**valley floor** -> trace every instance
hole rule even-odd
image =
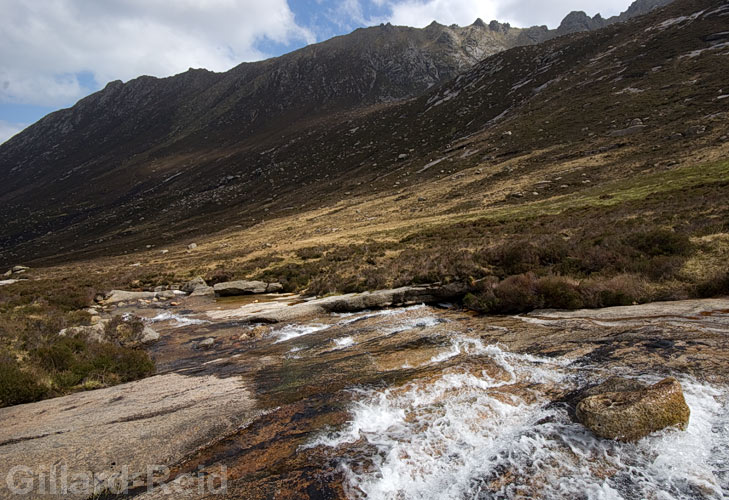
[[[432,308],[424,305],[300,318],[296,321],[266,325],[246,322],[262,310],[284,309],[302,301],[296,295],[242,299],[187,298],[177,307],[125,306],[118,311],[143,315],[163,336],[152,349],[158,375],[137,382],[0,410],[0,476],[5,477],[14,466],[31,467],[36,487],[52,466],[66,465],[71,472],[93,472],[101,490],[123,476],[136,486],[134,498],[477,498],[534,496],[553,498],[585,494],[629,499],[661,494],[666,498],[721,498],[729,492],[726,451],[729,447],[729,299],[707,299],[579,311],[540,311],[518,316],[479,316],[454,308]],[[665,431],[628,445],[600,440],[572,421],[563,402],[572,390],[617,374],[653,382],[669,374],[681,380],[692,414],[687,432]],[[147,466],[156,464],[165,482],[147,493]],[[3,483],[0,497],[15,499]],[[87,490],[63,498],[90,498]]]

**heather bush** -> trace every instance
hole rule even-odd
[[[223,268],[218,268],[205,274],[204,279],[206,283],[210,286],[214,286],[216,284],[232,281],[234,278],[234,273],[230,271]]]
[[[564,277],[554,276],[547,276],[537,281],[536,288],[536,292],[538,296],[541,307],[559,309],[578,309],[584,307],[584,301],[582,296],[579,292],[577,283]]]
[[[22,370],[16,360],[8,356],[0,356],[0,407],[26,403],[36,401],[45,397],[48,391],[48,389],[39,383],[35,376]]]
[[[635,275],[625,274],[609,278],[593,279],[586,280],[580,283],[579,290],[586,307],[594,308],[631,305],[636,302],[644,302],[648,300],[647,290],[642,279]]]
[[[729,271],[724,271],[726,272],[717,273],[717,275],[698,284],[696,290],[698,297],[707,298],[721,296],[729,296]]]
[[[540,255],[538,249],[530,243],[523,241],[516,241],[496,248],[490,251],[488,257],[491,263],[501,268],[504,276],[515,275],[533,271],[540,263]]]
[[[90,306],[97,289],[81,277],[76,281],[69,279],[29,281],[1,287],[0,292],[0,406],[31,402],[80,390],[135,380],[154,373],[154,364],[146,352],[112,344],[100,344],[81,337],[64,337],[57,335],[60,329],[89,323],[90,315],[77,309]],[[139,324],[128,329],[132,334],[144,325]]]
[[[627,236],[626,242],[634,248],[643,253],[653,257],[658,256],[687,255],[691,252],[693,246],[690,241],[688,236],[665,229],[658,229],[645,232],[638,232]]]

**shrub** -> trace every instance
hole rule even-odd
[[[137,344],[141,340],[145,326],[141,318],[136,315],[125,315],[119,316],[114,316],[105,327],[104,334],[106,340],[116,343],[117,345],[130,346]]]
[[[297,257],[303,260],[307,260],[318,259],[323,256],[325,247],[321,246],[316,246],[314,247],[309,247],[298,249],[296,252]]]
[[[233,273],[222,268],[218,268],[208,273],[204,276],[205,281],[209,286],[213,286],[216,284],[231,281],[233,278]]]
[[[584,307],[584,302],[582,297],[578,290],[577,284],[572,281],[562,277],[554,276],[549,276],[539,280],[536,285],[536,291],[540,299],[541,307],[560,309],[578,309]]]
[[[729,295],[729,272],[723,272],[725,273],[720,273],[713,277],[697,285],[696,290],[698,296],[704,298]]]
[[[541,305],[536,291],[537,280],[532,273],[525,274],[508,277],[497,285],[494,290],[494,294],[496,299],[496,308],[500,313],[509,314],[525,312],[536,308]]]
[[[623,274],[607,279],[601,279],[587,280],[581,283],[579,287],[579,291],[586,307],[595,308],[630,305],[636,302],[642,302],[646,301],[647,297],[645,286],[642,280],[634,275]]]
[[[660,281],[670,279],[676,276],[681,269],[686,258],[680,256],[657,255],[646,262],[644,273],[646,276],[654,280]]]
[[[538,243],[537,248],[540,264],[547,266],[560,264],[569,258],[569,245],[561,238],[553,238],[548,240]]]
[[[572,268],[561,268],[558,270],[564,274],[579,274],[588,275],[596,273],[607,273],[624,272],[630,266],[632,258],[629,255],[630,249],[612,242],[606,241],[601,241],[591,245],[580,245],[576,252],[575,260],[568,261]]]
[[[323,269],[319,266],[318,262],[308,262],[303,264],[291,263],[266,270],[257,276],[258,279],[269,282],[278,282],[282,284],[285,292],[298,292],[308,287],[313,277],[323,273]]]
[[[540,264],[540,255],[538,249],[530,243],[523,241],[517,241],[502,246],[495,249],[490,252],[489,259],[492,263],[502,268],[504,276],[520,274],[535,270]]]
[[[48,392],[46,388],[39,384],[34,376],[21,370],[17,362],[13,359],[3,355],[0,359],[0,407],[33,402],[42,399]]]
[[[32,356],[37,366],[47,373],[57,394],[63,394],[75,389],[81,384],[94,387],[112,385],[140,379],[154,373],[154,364],[145,351],[107,343],[100,343],[72,337],[59,337],[51,343],[32,352]]]
[[[652,257],[657,256],[688,255],[693,248],[688,236],[665,229],[656,229],[651,231],[635,233],[626,238],[626,242],[634,248]]]

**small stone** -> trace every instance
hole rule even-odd
[[[208,338],[201,341],[197,344],[197,347],[201,349],[208,349],[214,345],[215,339],[213,338]]]
[[[705,133],[706,131],[706,126],[702,125],[695,125],[688,128],[685,133],[685,136],[689,137],[693,137],[701,135]]]
[[[187,247],[188,250],[193,250],[197,248],[197,244],[195,243],[190,243]]]
[[[169,303],[170,306],[175,307],[179,306],[181,304],[178,302],[173,302],[175,301]]]
[[[166,249],[163,250],[162,249],[160,253],[163,254],[163,255],[168,253],[170,251]]]

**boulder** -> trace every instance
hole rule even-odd
[[[435,304],[463,299],[469,288],[463,283],[451,283],[446,285],[439,284],[421,285],[369,292],[356,293],[312,299],[292,304],[285,301],[277,301],[249,304],[234,310],[208,311],[208,316],[215,319],[236,318],[249,323],[277,323],[293,321],[328,313],[343,313],[382,308],[406,306],[418,304]]]
[[[197,344],[197,348],[202,349],[209,349],[213,346],[215,342],[215,338],[208,338],[201,341]]]
[[[58,332],[58,336],[71,336],[75,337],[78,336],[87,338],[89,340],[99,342],[103,342],[107,341],[105,333],[106,327],[109,321],[108,319],[102,319],[89,326],[80,326],[64,328]]]
[[[202,277],[198,276],[182,285],[180,289],[182,291],[189,294],[195,291],[196,288],[201,287],[207,287],[208,285]]]
[[[194,289],[190,295],[191,297],[200,296],[214,296],[215,294],[214,288],[210,286],[198,286],[198,287]]]
[[[669,377],[649,387],[633,380],[616,378],[594,387],[585,392],[586,396],[576,406],[576,419],[599,437],[628,442],[636,441],[652,433],[668,427],[677,427],[684,431],[689,423],[690,410],[685,401],[680,384],[675,378]]]
[[[140,342],[143,344],[147,344],[155,342],[160,339],[160,334],[149,326],[145,326],[142,332]]]
[[[283,286],[278,283],[267,283],[260,281],[233,281],[229,282],[219,283],[213,286],[215,295],[220,296],[234,296],[255,294],[274,293],[282,290]]]
[[[136,292],[120,290],[113,290],[105,297],[105,302],[109,304],[142,300],[149,300],[155,298],[158,294],[155,292]]]
[[[616,130],[609,132],[609,136],[614,137],[622,137],[634,135],[640,133],[644,131],[646,127],[642,125],[633,125],[627,128],[623,129]]]

